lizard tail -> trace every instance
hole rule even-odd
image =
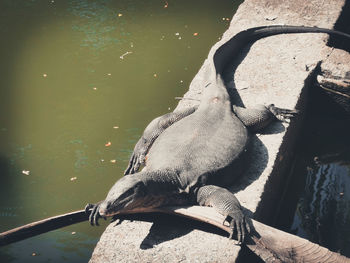
[[[335,35],[343,37],[350,39],[350,35],[342,32],[324,28],[312,27],[300,26],[278,25],[273,25],[271,26],[264,26],[251,28],[240,32],[231,38],[214,51],[212,58],[214,68],[212,72],[216,72],[216,75],[221,75],[226,67],[234,58],[238,56],[242,49],[260,39],[271,36],[281,34],[304,33],[325,33],[331,35]]]

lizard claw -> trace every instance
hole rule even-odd
[[[88,214],[89,210],[93,207],[93,204],[89,203],[88,202],[84,209],[86,214]]]
[[[85,213],[88,213],[90,209],[92,209],[89,217],[89,221],[92,226],[99,226],[98,220],[102,217],[101,216],[99,213],[99,209],[100,205],[101,202],[98,203],[94,205],[89,203],[85,206]],[[104,216],[103,218],[106,220],[106,219]]]
[[[139,152],[135,153],[135,150],[131,157],[129,162],[128,166],[125,171],[124,174],[125,175],[136,173],[141,165],[142,164],[144,164],[145,160],[144,154]]]
[[[241,212],[239,213],[237,212],[233,215],[227,215],[227,216],[223,222],[228,221],[230,225],[231,230],[229,234],[229,239],[232,239],[235,231],[237,234],[237,245],[241,245],[245,240],[248,233],[249,235],[250,231],[250,227],[243,213]]]
[[[283,122],[288,122],[288,120],[296,116],[299,112],[298,110],[292,110],[275,107],[274,104],[271,104],[268,106],[267,107],[272,114],[279,120]]]
[[[127,168],[124,173],[124,175],[132,174],[137,172],[141,165],[145,164],[146,158],[150,143],[150,142],[151,141],[146,139],[142,136],[136,144]]]
[[[124,175],[127,175],[132,173],[132,171],[131,171],[133,167],[134,161],[135,158],[134,153],[133,153],[130,159],[128,166],[124,172]]]

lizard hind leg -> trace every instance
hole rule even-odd
[[[197,105],[193,107],[187,108],[179,111],[168,113],[157,118],[151,121],[145,129],[140,139],[136,144],[129,162],[128,166],[125,171],[123,175],[134,174],[139,170],[140,166],[145,165],[146,161],[146,156],[149,150],[154,142],[163,131],[176,122],[180,120],[193,113],[197,109]]]
[[[292,110],[280,108],[277,107],[273,104],[266,106],[262,105],[258,105],[253,108],[246,108],[240,107],[233,105],[233,111],[235,114],[252,133],[260,132],[272,122],[278,120],[283,122],[287,122],[298,114],[298,110]]]

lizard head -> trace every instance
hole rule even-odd
[[[121,212],[128,210],[133,210],[133,209],[141,206],[141,208],[146,196],[147,190],[145,185],[143,181],[139,179],[137,175],[133,174],[131,175],[127,175],[118,180],[115,184],[110,190],[105,200],[101,203],[99,208],[99,212],[101,216],[112,216]]]

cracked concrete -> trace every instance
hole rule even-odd
[[[327,34],[294,34],[292,35],[279,35],[260,40],[251,47],[247,55],[237,69],[234,78],[241,102],[247,107],[257,104],[274,104],[279,107],[302,110],[300,116],[292,121],[289,125],[278,123],[272,124],[263,134],[253,137],[253,144],[254,150],[251,163],[248,170],[240,184],[231,187],[249,215],[267,224],[273,220],[273,213],[277,208],[280,195],[286,180],[285,175],[290,163],[298,134],[301,127],[302,113],[305,106],[307,92],[308,78],[318,62],[324,59],[332,50],[326,46]],[[95,249],[90,261],[94,263],[101,262],[235,262],[239,259],[240,248],[224,236],[205,231],[204,227],[194,228],[191,222],[184,221],[177,223],[177,219],[172,219],[171,222],[159,220],[155,223],[132,221],[125,221],[116,227],[114,222],[107,227]],[[332,29],[340,13],[345,0],[323,1],[311,0],[307,1],[295,0],[246,0],[239,8],[232,20],[229,28],[224,34],[221,41],[214,45],[212,50],[217,48],[224,41],[240,31],[256,26],[279,24],[316,26]],[[208,69],[206,60],[193,80],[188,91],[183,97],[200,99],[203,83]],[[181,100],[177,108],[187,107],[197,102],[192,100]],[[230,71],[227,76],[230,80]],[[229,85],[233,85],[232,80]]]

